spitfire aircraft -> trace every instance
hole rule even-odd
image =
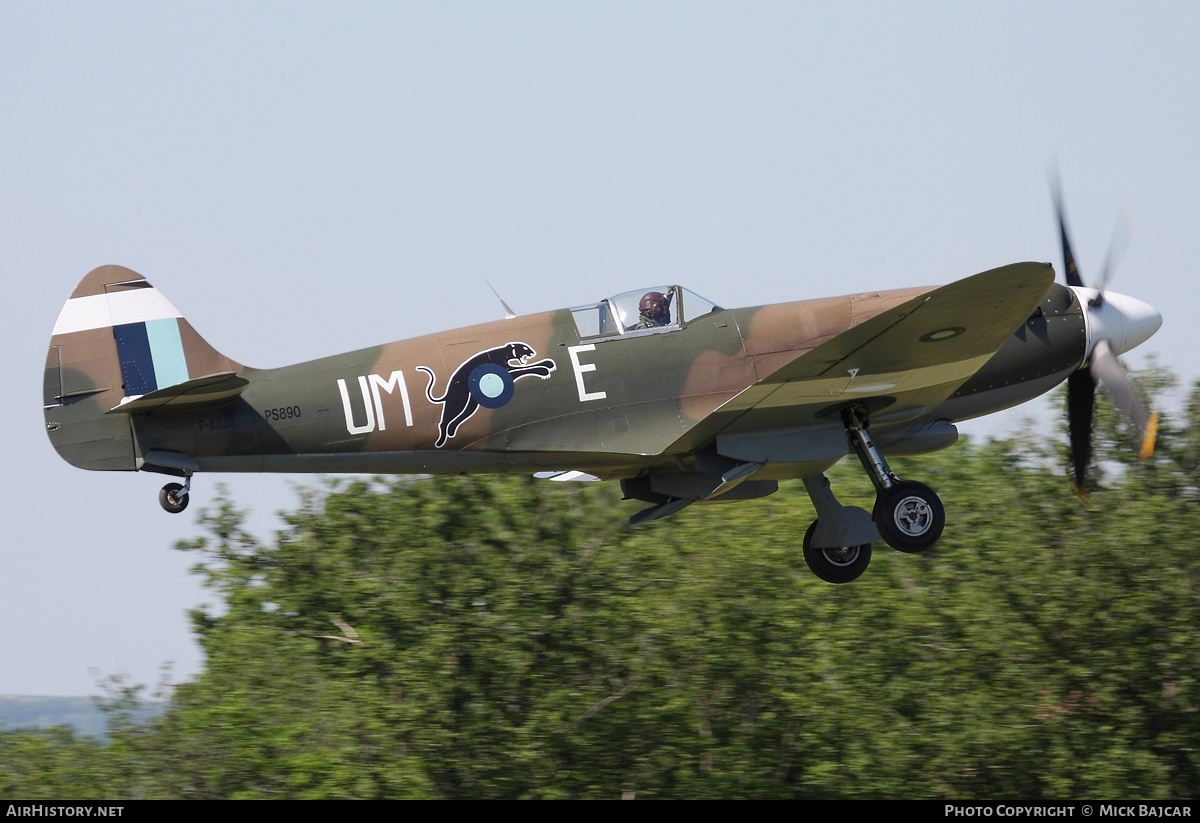
[[[912,288],[728,310],[678,285],[657,284],[578,307],[511,318],[274,369],[248,368],[214,350],[151,283],[127,268],[105,265],[87,274],[72,293],[54,327],[45,371],[44,406],[48,434],[59,455],[78,468],[147,471],[178,477],[159,492],[163,509],[180,513],[190,500],[191,478],[197,472],[525,473],[552,480],[619,480],[625,496],[648,504],[630,522],[645,524],[696,503],[748,500],[775,493],[780,478],[802,478],[818,516],[803,538],[804,557],[815,575],[834,584],[854,580],[866,569],[876,539],[903,552],[920,552],[938,540],[946,520],[941,500],[928,486],[896,477],[885,457],[933,452],[957,441],[956,422],[1015,406],[1069,379],[1072,451],[1078,484],[1090,459],[1091,413],[1098,378],[1152,443],[1153,426],[1115,357],[1149,338],[1162,322],[1155,309],[1130,297],[1084,286],[1074,264],[1060,210],[1067,285],[1057,285],[1050,264],[1019,262],[935,288]],[[839,503],[825,471],[853,452],[877,490],[873,512]]]

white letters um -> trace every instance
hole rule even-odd
[[[386,430],[386,426],[380,390],[386,391],[390,395],[398,389],[402,400],[406,427],[413,427],[413,421],[410,401],[404,377],[400,370],[392,372],[387,381],[375,373],[357,377],[362,396],[366,419],[365,424],[361,426],[355,425],[354,415],[345,379],[338,379],[337,383],[344,411],[347,431],[353,435],[369,433],[376,429],[376,421],[380,431]]]

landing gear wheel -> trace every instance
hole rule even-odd
[[[186,509],[190,498],[189,494],[184,491],[184,487],[177,483],[168,483],[159,491],[159,501],[164,510],[170,513],[177,514]]]
[[[837,584],[846,583],[856,580],[866,570],[871,558],[871,543],[856,546],[836,548],[816,548],[812,546],[812,539],[817,527],[818,521],[814,521],[807,530],[803,542],[803,550],[804,558],[811,571],[818,577],[827,582]]]
[[[918,482],[903,481],[879,493],[874,507],[873,519],[883,540],[891,547],[901,552],[914,553],[923,551],[931,546],[939,539],[945,524],[944,508],[938,496],[928,487]]]

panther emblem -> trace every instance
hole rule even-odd
[[[438,437],[434,447],[441,448],[449,438],[453,438],[460,426],[482,406],[491,409],[501,408],[513,397],[515,380],[534,375],[546,380],[556,369],[556,362],[549,358],[531,364],[527,361],[537,354],[533,348],[522,342],[511,342],[504,345],[481,352],[464,361],[454,372],[442,397],[435,397],[432,392],[437,377],[429,367],[418,366],[429,378],[425,392],[429,402],[443,404]]]

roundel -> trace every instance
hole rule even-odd
[[[468,378],[468,388],[473,399],[480,405],[490,409],[499,408],[509,402],[514,393],[514,381],[507,368],[492,363],[483,363],[473,369]]]

